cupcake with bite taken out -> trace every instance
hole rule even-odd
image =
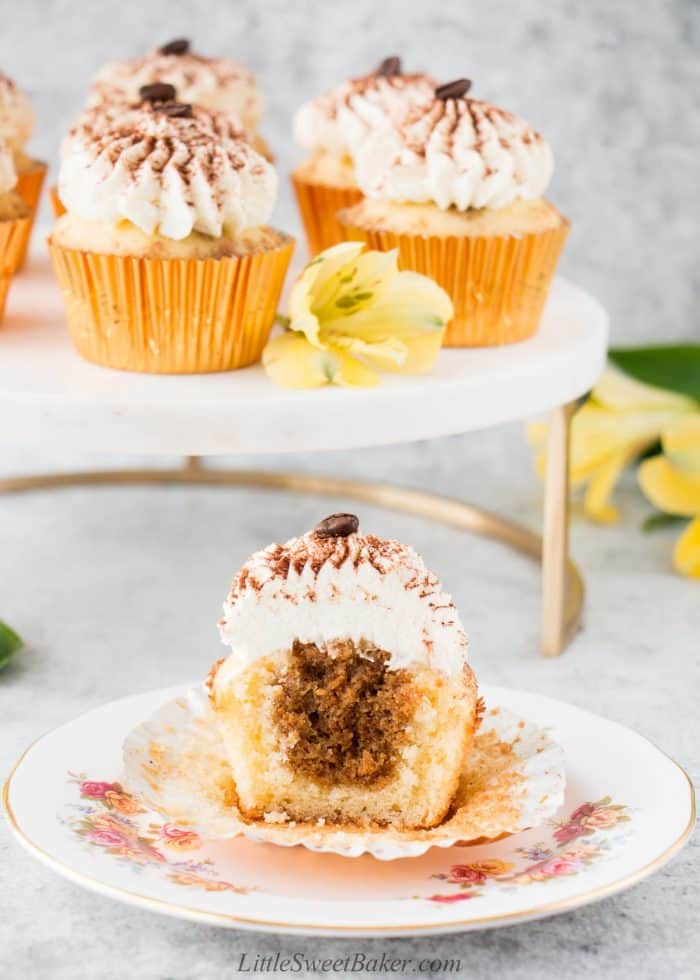
[[[20,264],[25,250],[31,227],[31,213],[29,207],[16,190],[17,181],[12,150],[4,141],[0,140],[0,324],[3,318],[6,300],[12,279]]]
[[[272,545],[250,557],[234,580],[220,623],[221,636],[231,651],[209,674],[210,696],[231,769],[239,808],[246,818],[277,822],[295,821],[346,826],[389,826],[404,829],[438,826],[452,806],[480,714],[476,683],[467,661],[467,638],[452,600],[412,547],[360,532],[355,515],[334,514],[319,523],[312,531],[283,545]]]
[[[292,238],[266,225],[277,195],[277,177],[273,166],[241,137],[241,132],[227,115],[176,101],[173,86],[159,84],[142,89],[143,102],[120,110],[110,121],[99,107],[83,115],[64,142],[59,180],[60,198],[68,211],[57,221],[48,244],[64,299],[71,333],[78,350],[88,359],[111,368],[158,373],[195,373],[235,369],[258,361],[270,330],[293,247]]]
[[[388,123],[368,136],[356,158],[356,176],[366,198],[338,215],[347,237],[367,242],[370,248],[388,250],[398,247],[401,266],[433,277],[451,296],[456,313],[445,334],[445,345],[458,347],[506,344],[526,339],[536,331],[554,272],[570,225],[543,196],[554,168],[549,144],[530,125],[507,111],[468,96],[470,81],[462,79],[436,88],[430,102],[415,107],[401,122]]]
[[[401,121],[413,106],[426,104],[432,99],[435,82],[424,74],[403,74],[399,57],[391,57],[384,60],[376,70],[362,77],[351,79],[300,107],[294,118],[294,135],[296,140],[310,155],[292,174],[292,182],[306,233],[310,254],[314,255],[346,238],[336,219],[337,211],[362,199],[362,193],[357,184],[354,171],[354,158],[369,134],[388,120]]]
[[[34,111],[27,97],[15,82],[0,72],[0,141],[11,154],[13,168],[15,175],[14,191],[21,196],[29,208],[30,232],[38,209],[42,188],[47,169],[46,164],[26,154],[26,146],[34,130],[35,124],[35,116]],[[19,259],[19,266],[24,262],[29,238],[26,234]]]

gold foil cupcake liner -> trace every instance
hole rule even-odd
[[[305,232],[310,256],[313,257],[326,248],[344,241],[349,237],[336,216],[341,209],[350,207],[362,200],[363,196],[360,190],[355,188],[342,188],[311,182],[300,177],[293,173],[291,179]]]
[[[57,185],[51,185],[48,189],[48,194],[55,217],[58,218],[65,214],[67,210],[63,204],[60,198]]]
[[[31,221],[29,217],[0,221],[0,323],[2,322],[7,297],[13,276],[21,264],[21,260],[26,248],[31,229]]]
[[[531,337],[537,330],[552,279],[570,227],[565,219],[554,229],[516,236],[420,236],[362,228],[354,225],[341,213],[338,217],[348,239],[365,241],[370,248],[385,251],[398,248],[400,268],[412,270],[429,276],[445,289],[452,298],[455,314],[445,333],[444,346],[459,347],[493,346],[514,343]]]
[[[398,830],[387,827],[367,827],[286,821],[283,814],[274,814],[272,820],[246,820],[238,809],[235,785],[205,685],[199,685],[166,704],[127,736],[123,750],[123,785],[145,805],[210,840],[241,837],[282,846],[301,845],[310,850],[353,857],[368,853],[381,860],[420,856],[433,846],[444,847],[494,840],[538,825],[554,814],[563,802],[565,783],[564,753],[541,728],[496,705],[487,709],[467,760],[449,818],[430,830]]]
[[[201,373],[233,370],[259,361],[276,314],[278,301],[295,242],[286,236],[277,247],[243,256],[200,259],[157,259],[101,254],[64,248],[48,239],[49,250],[65,303],[68,323],[74,344],[86,359],[107,367],[147,373]]]
[[[32,161],[32,165],[26,170],[18,174],[15,190],[22,198],[30,209],[30,225],[20,258],[19,264],[20,268],[24,265],[32,229],[39,208],[42,188],[48,168],[46,164],[40,161]]]

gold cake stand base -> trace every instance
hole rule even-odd
[[[552,410],[549,429],[543,536],[539,535],[520,525],[493,513],[452,498],[386,484],[300,473],[206,468],[200,457],[190,455],[182,466],[173,468],[104,470],[21,476],[0,479],[0,494],[77,486],[123,485],[192,485],[253,487],[351,499],[419,517],[496,540],[542,564],[542,654],[552,657],[562,653],[579,627],[584,595],[583,579],[578,569],[568,556],[568,481],[569,425],[575,402]]]

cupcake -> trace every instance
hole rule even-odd
[[[2,320],[7,296],[12,278],[20,264],[25,251],[31,225],[31,215],[29,207],[16,190],[17,181],[12,150],[8,144],[0,139],[0,323]]]
[[[15,190],[21,196],[28,206],[30,219],[30,232],[38,209],[43,183],[47,169],[46,164],[26,154],[26,145],[34,131],[35,117],[33,109],[27,97],[10,78],[0,72],[0,139],[11,151],[16,179]],[[29,239],[28,233],[25,237],[19,261],[19,266],[24,262]]]
[[[424,74],[403,75],[399,58],[391,57],[382,62],[374,72],[345,82],[329,92],[301,106],[294,117],[294,137],[310,156],[292,173],[292,180],[311,256],[346,238],[335,217],[339,209],[352,205],[363,198],[354,174],[354,157],[369,133],[389,119],[400,121],[414,105],[428,104],[433,99],[434,81]]]
[[[429,828],[438,825],[450,810],[479,717],[476,682],[466,660],[467,640],[453,602],[414,550],[396,541],[359,533],[355,515],[335,514],[319,523],[314,530],[283,545],[273,545],[251,556],[237,575],[225,604],[219,631],[231,654],[214,666],[209,676],[210,697],[232,772],[239,809],[247,819],[261,819],[270,823],[296,821],[326,825],[390,826],[398,829]]]
[[[138,100],[141,88],[158,83],[166,83],[174,86],[181,101],[231,115],[250,135],[250,140],[258,151],[269,157],[269,148],[257,131],[263,112],[263,97],[254,75],[246,66],[226,58],[207,57],[193,53],[188,40],[180,37],[141,57],[119,61],[107,62],[94,78],[90,89],[89,106],[113,102],[130,104]]]
[[[160,84],[143,89],[144,101],[117,113],[110,123],[99,106],[84,114],[68,135],[63,148],[59,182],[60,198],[68,212],[57,220],[48,247],[65,300],[70,331],[78,350],[88,359],[109,367],[157,373],[195,373],[239,368],[259,360],[270,330],[293,247],[292,238],[266,225],[276,197],[277,177],[273,166],[240,137],[240,132],[227,115],[174,101],[173,87]]]
[[[458,347],[505,344],[523,340],[536,331],[556,266],[570,225],[543,196],[552,174],[552,153],[546,141],[523,120],[488,103],[468,98],[469,81],[460,80],[437,88],[431,101],[415,107],[401,123],[390,123],[369,135],[356,157],[356,176],[366,198],[338,215],[346,236],[367,242],[371,249],[399,249],[400,266],[431,276],[452,296],[456,315],[446,331],[445,345]]]

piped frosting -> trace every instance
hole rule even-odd
[[[399,542],[356,533],[341,537],[321,537],[312,531],[283,545],[275,544],[252,555],[237,574],[224,605],[224,615],[219,624],[222,640],[232,651],[216,674],[216,684],[222,684],[261,657],[288,650],[295,640],[324,647],[346,638],[358,644],[365,643],[388,652],[392,669],[409,668],[416,664],[428,665],[450,676],[462,670],[466,662],[467,638],[452,600],[415,550]]]
[[[164,53],[158,48],[142,57],[107,63],[95,76],[90,91],[90,104],[97,104],[111,101],[132,102],[138,100],[140,87],[156,83],[168,83],[174,86],[180,100],[235,115],[251,132],[258,126],[263,110],[263,98],[254,75],[246,66],[226,58],[205,57],[188,51],[181,53]]]
[[[389,121],[400,122],[414,105],[426,105],[432,100],[435,83],[429,76],[422,74],[403,75],[397,74],[386,75],[375,72],[362,77],[346,81],[329,92],[303,104],[296,112],[293,125],[295,139],[303,147],[312,152],[327,152],[334,155],[354,157],[369,133],[377,127]]]
[[[73,144],[78,138],[90,142],[99,138],[104,131],[119,123],[121,117],[136,110],[152,110],[155,103],[137,99],[129,103],[113,101],[97,103],[87,106],[73,122],[67,136],[60,148],[61,157],[71,150]],[[248,134],[241,120],[229,113],[224,113],[196,105],[189,105],[190,115],[200,126],[210,129],[214,135],[223,140],[231,140],[248,139]]]
[[[277,193],[277,177],[273,167],[243,139],[240,125],[227,115],[184,105],[180,116],[172,105],[143,103],[117,109],[94,107],[80,117],[64,142],[59,180],[59,196],[68,210],[83,218],[116,223],[125,218],[149,234],[156,232],[178,241],[195,231],[213,236],[230,235],[265,224],[271,212]]]
[[[386,125],[369,136],[356,158],[356,178],[365,196],[397,202],[434,203],[443,209],[496,208],[505,206],[520,198],[540,197],[549,183],[553,167],[551,150],[547,142],[522,119],[488,103],[466,97],[452,98],[435,97],[427,104],[415,106],[403,120]]]
[[[7,76],[0,72],[0,139],[5,142],[13,153],[21,151],[32,135],[35,124],[35,115],[32,107],[28,99],[18,86]]]
[[[6,194],[14,188],[17,182],[17,177],[14,165],[13,155],[9,146],[4,140],[0,139],[0,194]]]

